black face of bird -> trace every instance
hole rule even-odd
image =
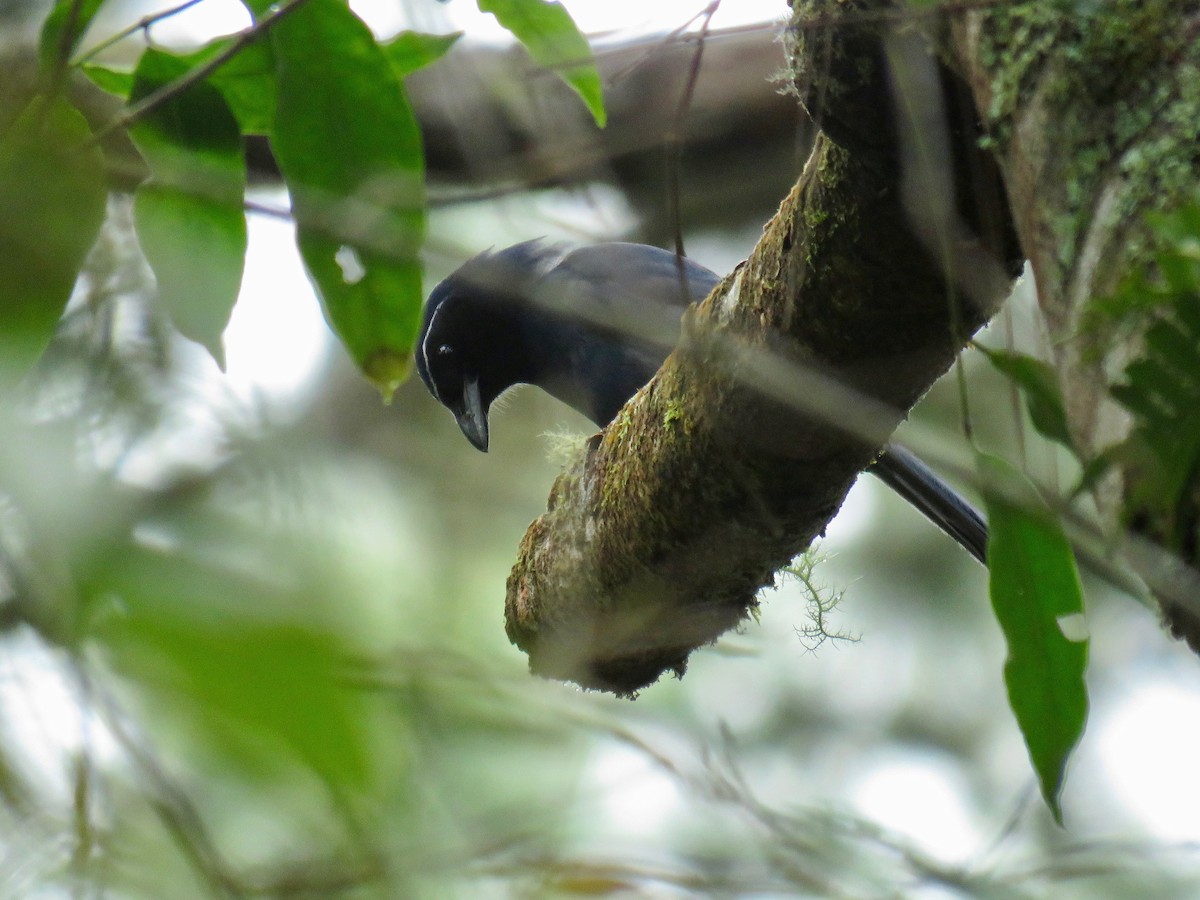
[[[513,384],[534,383],[601,426],[651,377],[674,344],[680,315],[687,302],[705,295],[718,278],[713,273],[656,248],[630,244],[605,244],[573,250],[532,240],[500,251],[478,254],[444,280],[431,292],[417,349],[417,368],[431,393],[451,411],[467,439],[481,451],[488,447],[488,412],[492,402]],[[687,290],[682,290],[681,276],[687,277]]]
[[[491,302],[481,301],[476,292],[469,292],[454,283],[453,276],[437,286],[431,297],[417,351],[417,368],[424,382],[436,399],[451,411],[465,436],[478,450],[487,451],[489,442],[488,411],[492,401],[510,385],[497,383],[504,376],[492,362],[496,351],[488,345],[507,341],[498,326],[504,317],[497,308],[499,301]]]

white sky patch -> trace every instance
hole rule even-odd
[[[823,546],[825,550],[832,553],[843,547],[851,547],[869,530],[872,519],[880,514],[880,504],[877,486],[870,483],[873,479],[862,476],[851,490],[839,511],[829,524]]]
[[[615,40],[626,40],[639,34],[653,34],[673,31],[703,11],[709,4],[703,0],[657,0],[653,3],[637,2],[591,2],[586,0],[565,0],[564,4],[579,28],[594,37],[604,37],[610,33]],[[780,20],[783,7],[777,0],[725,0],[712,17],[710,29],[718,29]],[[495,22],[494,16],[480,12],[474,3],[454,2],[445,5],[445,15],[452,28],[466,31],[470,39],[495,43],[508,43],[512,37]],[[372,8],[373,4],[359,1],[353,5],[365,12]],[[700,17],[690,25],[688,30],[697,31],[705,21]]]
[[[513,42],[511,34],[500,26],[492,15],[480,12],[475,3],[458,0],[448,3],[399,3],[394,0],[352,0],[351,7],[381,37],[387,38],[404,29],[440,33],[464,31],[468,41],[492,44],[508,44]],[[564,4],[579,28],[598,42],[622,41],[674,31],[702,12],[708,4],[703,0],[657,0],[653,3],[585,0],[567,0]],[[182,48],[193,47],[242,30],[252,23],[241,0],[206,0],[192,8],[154,24],[150,32],[155,43]],[[782,21],[780,0],[724,0],[711,19],[711,30]],[[117,15],[103,14],[92,34],[104,35],[128,24],[128,8],[120,5]],[[148,5],[143,12],[151,14],[178,5],[178,0]],[[689,25],[688,31],[697,31],[704,22],[702,15]]]
[[[177,47],[197,46],[213,39],[237,32],[251,25],[251,18],[245,5],[239,0],[205,0],[194,7],[154,24],[150,32],[154,43]],[[146,8],[144,12],[150,14],[178,5],[179,0],[170,0]],[[102,28],[92,28],[92,36],[107,34]],[[129,7],[120,6],[123,16],[128,16]],[[129,24],[123,20],[117,27]]]
[[[335,252],[335,260],[341,269],[344,282],[350,285],[357,284],[365,276],[366,271],[355,249],[347,245],[343,245]]]
[[[1083,613],[1072,613],[1057,617],[1057,621],[1060,631],[1067,640],[1073,642],[1083,642],[1089,638],[1089,630],[1086,618]]]
[[[3,663],[0,667],[0,718],[3,722],[3,737],[12,753],[30,775],[64,800],[70,796],[72,790],[70,760],[86,746],[93,762],[99,765],[110,764],[119,754],[115,739],[98,717],[85,713],[79,697],[58,660],[37,639],[26,633],[16,633],[3,640]]]
[[[676,782],[645,755],[625,746],[607,745],[598,750],[589,767],[588,780],[607,820],[624,836],[656,835],[681,804],[681,796]]]
[[[914,842],[926,852],[947,863],[964,863],[978,852],[981,837],[963,800],[970,793],[956,771],[927,754],[912,752],[891,755],[870,768],[849,786],[849,798],[857,810],[867,818]]]
[[[1200,793],[1200,691],[1162,678],[1151,678],[1129,691],[1114,707],[1112,711],[1085,740],[1097,740],[1105,775],[1119,801],[1154,834],[1163,840],[1185,842],[1200,841],[1200,807],[1193,801]]]
[[[249,252],[240,295],[224,337],[227,363],[222,385],[242,401],[265,399],[286,404],[308,394],[330,351],[331,338],[315,294],[298,256],[292,224],[259,216],[249,216]]]

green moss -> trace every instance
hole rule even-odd
[[[825,222],[829,217],[829,213],[828,209],[822,208],[815,208],[811,209],[807,208],[804,211],[804,218],[806,226],[811,229],[819,226]]]
[[[1000,7],[988,17],[982,31],[979,49],[980,60],[985,68],[993,73],[990,85],[991,102],[987,125],[992,138],[1003,145],[1011,138],[1011,118],[1031,90],[1068,20],[1062,11],[1045,2],[1033,2]]]
[[[1065,271],[1075,266],[1080,239],[1090,228],[1125,229],[1127,222],[1175,197],[1195,180],[1193,154],[1188,148],[1196,142],[1200,95],[1196,66],[1180,65],[1184,57],[1197,58],[1196,40],[1178,24],[1187,17],[1187,0],[1108,0],[1089,4],[1032,2],[998,8],[982,25],[979,58],[992,74],[988,130],[1001,149],[1012,139],[1016,111],[1029,108],[1036,92],[1045,122],[1052,123],[1062,155],[1049,161],[1063,177],[1045,177],[1044,184],[1061,184],[1062,202],[1045,201],[1060,213],[1050,222],[1058,242],[1058,261]],[[1125,179],[1123,190],[1104,211],[1105,220],[1093,221],[1100,187],[1110,179],[1116,169]]]
[[[668,403],[667,408],[663,415],[663,427],[669,429],[677,421],[683,420],[684,416],[684,411],[682,401],[675,399],[671,399]]]

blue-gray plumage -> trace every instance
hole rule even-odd
[[[720,278],[708,269],[658,248],[628,243],[607,243],[575,249],[529,240],[500,251],[477,255],[436,286],[428,300],[416,352],[417,370],[432,394],[452,412],[467,439],[481,451],[489,447],[489,407],[505,390],[519,383],[535,384],[603,427],[656,372],[677,341],[683,309],[707,296]],[[869,469],[984,564],[987,528],[979,513],[907,450],[890,446]]]

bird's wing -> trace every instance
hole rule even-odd
[[[533,300],[553,310],[587,322],[592,328],[619,334],[635,343],[669,349],[676,343],[682,311],[691,303],[703,299],[720,280],[715,273],[691,261],[655,247],[625,243],[609,243],[576,249],[565,255],[539,280]]]
[[[608,243],[579,248],[565,255],[547,275],[551,280],[591,285],[596,297],[621,298],[644,304],[684,307],[707,296],[720,279],[715,273],[687,258],[656,247],[630,243]]]

